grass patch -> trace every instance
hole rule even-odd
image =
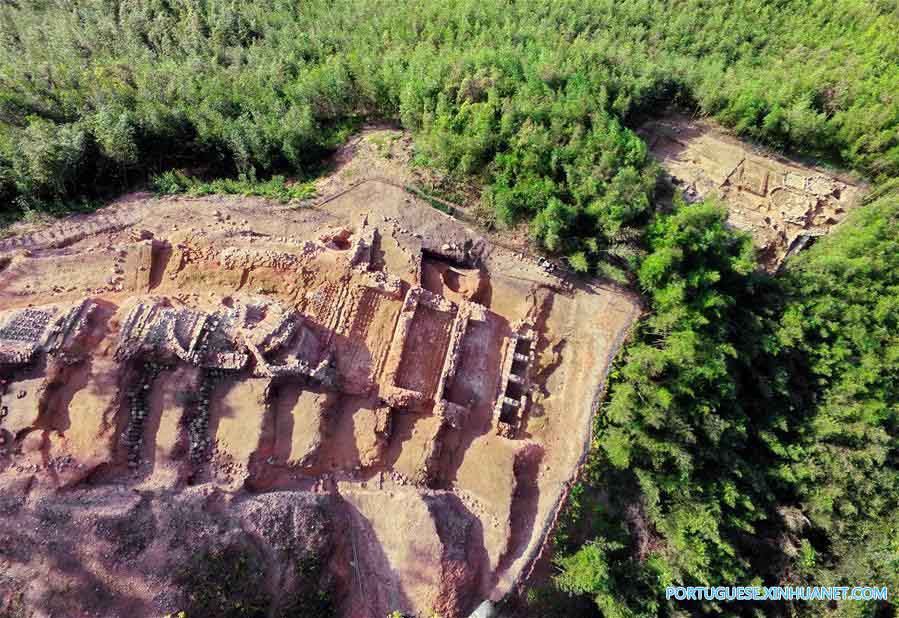
[[[435,209],[453,217],[457,217],[457,212],[455,208],[447,204],[440,199],[422,191],[416,187],[411,185],[405,185],[404,189],[408,192],[425,201]]]
[[[51,223],[55,220],[69,215],[91,213],[104,206],[104,201],[89,199],[65,200],[35,200],[20,197],[15,200],[9,210],[0,210],[0,239],[13,235],[12,226],[17,223],[23,223],[36,225]]]
[[[389,159],[391,158],[391,151],[394,145],[399,141],[402,136],[401,131],[391,130],[384,130],[367,136],[366,139],[375,149],[378,154],[383,157]]]
[[[315,555],[307,555],[296,560],[293,566],[293,584],[281,599],[281,605],[275,613],[275,618],[332,618],[337,615],[334,600],[334,583],[326,572],[321,560]]]
[[[260,197],[277,201],[281,203],[288,203],[310,199],[316,194],[313,182],[289,182],[284,176],[276,175],[266,180],[259,180],[243,175],[236,179],[222,178],[206,181],[186,175],[178,170],[170,170],[154,177],[152,185],[156,195],[171,195],[182,194],[194,197],[199,197],[216,194],[239,195],[250,197]]]
[[[185,593],[187,606],[184,612],[189,616],[214,616],[222,618],[267,618],[271,599],[265,591],[264,563],[252,548],[238,543],[233,543],[224,548],[210,550],[195,557],[191,563],[178,571],[175,579]]]

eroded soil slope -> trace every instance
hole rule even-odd
[[[465,617],[485,599],[498,600],[514,587],[535,560],[589,442],[591,417],[609,362],[639,310],[635,301],[618,289],[571,281],[534,258],[503,248],[388,183],[371,179],[299,209],[239,198],[164,199],[136,195],[94,215],[74,218],[46,230],[0,243],[0,599],[40,616],[157,616],[185,609],[193,617],[234,597],[265,615],[300,615],[298,606],[324,616],[307,591],[330,590],[341,616],[381,618],[393,610]],[[226,591],[215,588],[220,581],[238,582]]]

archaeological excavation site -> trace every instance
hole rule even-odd
[[[899,0],[584,1],[434,0],[0,0],[0,618],[899,618]]]
[[[650,151],[669,175],[678,191],[688,203],[716,197],[728,208],[728,224],[752,235],[761,264],[769,271],[777,271],[787,258],[810,246],[817,238],[830,232],[834,226],[843,221],[851,209],[860,205],[864,189],[857,180],[835,172],[808,166],[736,139],[708,121],[672,114],[647,123],[639,132],[646,141]]]
[[[612,285],[572,278],[544,260],[496,243],[388,181],[370,180],[339,188],[301,209],[244,198],[167,198],[133,195],[95,214],[74,217],[32,234],[0,240],[0,544],[5,545],[3,584],[42,616],[203,616],[220,596],[232,594],[269,616],[319,616],[309,590],[329,590],[337,616],[383,618],[389,614],[450,618],[481,615],[522,584],[537,561],[591,441],[591,423],[610,363],[641,309],[635,297]],[[228,591],[214,575],[226,572]]]

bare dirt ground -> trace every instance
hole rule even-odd
[[[291,607],[310,607],[304,589],[332,589],[341,617],[382,618],[395,609],[413,615],[467,616],[484,601],[504,598],[532,569],[589,445],[591,420],[611,360],[640,310],[635,299],[614,286],[576,280],[432,208],[401,187],[409,180],[401,133],[389,132],[387,141],[366,138],[340,153],[333,173],[320,181],[317,202],[298,208],[238,197],[158,198],[136,193],[96,213],[0,241],[0,609],[13,616],[156,617],[181,611],[194,618],[233,598],[267,616],[295,615]]]
[[[800,250],[816,237],[827,233],[844,218],[850,209],[860,204],[863,186],[847,176],[787,159],[735,139],[709,122],[678,115],[672,115],[643,126],[639,132],[688,202],[711,196],[719,196],[728,209],[730,224],[750,233],[759,249],[761,261],[768,270],[776,270],[787,257]]]

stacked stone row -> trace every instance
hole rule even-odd
[[[149,395],[152,384],[158,376],[167,366],[154,361],[144,364],[140,379],[137,384],[130,389],[127,394],[129,409],[128,424],[122,436],[122,440],[127,452],[128,467],[135,468],[139,466],[142,449],[144,428],[144,424],[149,412]]]
[[[207,460],[212,444],[208,429],[211,394],[216,385],[224,379],[225,372],[220,369],[205,369],[202,376],[199,394],[199,400],[187,424],[189,443],[190,458],[193,463],[200,463]]]
[[[196,364],[202,363],[209,351],[211,334],[220,326],[220,320],[213,314],[207,322],[203,326],[201,330],[197,335],[197,341],[192,354],[192,361]]]

